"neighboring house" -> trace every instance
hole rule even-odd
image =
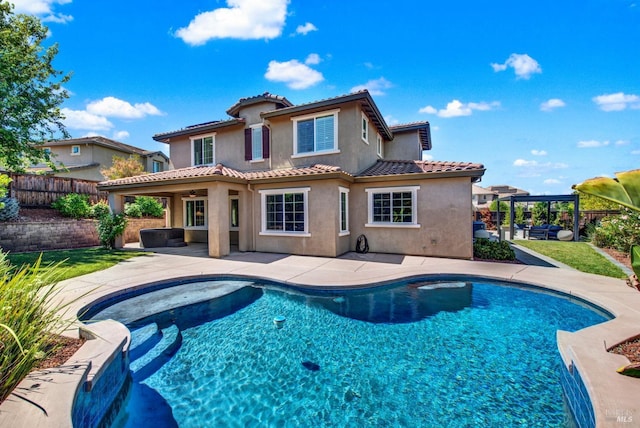
[[[103,182],[98,188],[110,192],[110,204],[116,212],[122,210],[124,196],[149,195],[168,198],[168,224],[185,229],[186,242],[208,242],[210,257],[221,257],[229,254],[232,247],[240,250],[334,257],[355,249],[359,235],[365,235],[372,252],[472,259],[472,216],[471,185],[480,179],[485,170],[482,164],[420,160],[423,151],[431,149],[429,122],[388,126],[369,93],[363,91],[296,106],[285,98],[267,93],[240,100],[227,111],[231,119],[205,123],[155,135],[154,140],[170,144],[171,159],[176,170]]]
[[[492,191],[484,188],[480,186],[474,184],[472,187],[472,199],[475,210],[480,210],[485,208],[489,209],[492,201],[498,198],[498,192]]]
[[[496,185],[492,186],[488,186],[487,188],[489,191],[497,193],[499,200],[508,200],[511,195],[524,196],[528,196],[531,194],[524,190],[514,187],[507,185]]]
[[[100,136],[51,141],[42,145],[43,150],[48,151],[52,156],[53,161],[61,170],[54,173],[45,165],[39,165],[29,168],[28,172],[39,172],[50,173],[56,176],[98,181],[102,181],[106,178],[99,172],[112,166],[113,155],[125,158],[138,154],[146,172],[162,172],[170,169],[169,158],[160,151],[153,152],[129,145]]]

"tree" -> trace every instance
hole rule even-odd
[[[138,155],[133,155],[127,158],[126,158],[115,155],[112,158],[112,167],[101,170],[102,175],[108,180],[130,177],[146,174],[144,167]]]
[[[45,48],[42,44],[47,37],[48,29],[36,17],[22,14],[13,15],[13,6],[8,2],[0,0],[0,165],[9,170],[22,171],[28,163],[45,162],[53,167],[50,157],[40,147],[46,140],[70,137],[62,121],[64,117],[59,107],[68,96],[68,92],[61,86],[70,79],[70,75],[54,69],[52,63],[58,52],[57,43]]]

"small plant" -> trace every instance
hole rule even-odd
[[[95,218],[99,218],[98,219],[104,215],[112,213],[111,212],[111,210],[107,202],[103,201],[99,201],[99,202],[91,206],[90,213],[91,217]]]
[[[490,240],[485,238],[479,238],[475,240],[473,247],[474,258],[479,259],[499,260],[512,261],[516,259],[515,253],[507,241],[503,241],[499,242]]]
[[[124,233],[127,223],[127,219],[124,213],[120,213],[118,214],[107,214],[103,215],[99,218],[97,228],[100,241],[102,246],[107,249],[115,249],[115,239]]]
[[[640,245],[640,211],[634,211],[624,208],[622,214],[603,218],[598,226],[593,231],[591,238],[594,245],[603,248],[613,248],[622,252],[629,253],[633,245]]]
[[[75,193],[70,193],[56,200],[52,205],[53,208],[61,212],[63,216],[79,219],[89,217],[91,213],[91,209],[88,195],[82,195]]]
[[[13,198],[0,198],[0,221],[6,221],[14,219],[18,217],[20,208],[17,199]]]

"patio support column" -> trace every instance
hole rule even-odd
[[[252,202],[250,192],[246,191],[239,191],[239,197],[240,215],[239,219],[240,223],[239,231],[238,250],[243,252],[246,251],[252,251],[251,244],[251,239],[253,227],[252,225],[253,219],[251,215],[252,211]]]
[[[108,202],[113,214],[122,213],[124,209],[124,197],[117,193],[112,193],[110,192],[108,196]],[[121,235],[115,238],[115,248],[122,248],[124,245],[124,237],[125,236]]]
[[[223,257],[230,254],[229,221],[229,200],[227,187],[217,183],[213,183],[207,187],[208,195],[208,217],[207,221],[208,233],[208,244],[209,256],[217,258]]]

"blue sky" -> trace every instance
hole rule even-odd
[[[198,123],[227,118],[225,111],[240,98],[268,92],[285,96],[296,105],[368,88],[389,125],[426,120],[431,122],[433,149],[423,154],[425,159],[484,163],[487,171],[480,185],[510,184],[537,194],[569,193],[571,185],[592,177],[640,167],[640,2],[631,0],[454,1],[409,0],[394,2],[351,0],[304,1],[300,0],[136,0],[13,0],[17,12],[37,14],[50,27],[50,41],[60,44],[55,66],[74,75],[66,87],[72,96],[63,104],[68,129],[74,137],[98,134],[150,150],[168,150],[168,146],[152,141],[152,135]]]

